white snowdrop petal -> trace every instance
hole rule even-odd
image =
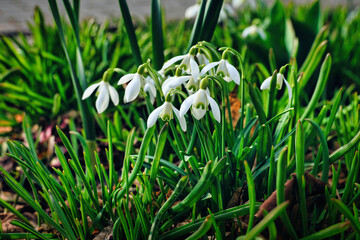
[[[259,35],[261,39],[265,40],[266,38],[266,34],[263,29],[259,28],[257,28],[257,32]]]
[[[99,89],[99,95],[96,101],[96,107],[97,111],[99,114],[105,111],[109,104],[109,95],[108,88],[102,84],[101,89]]]
[[[194,95],[191,95],[183,101],[183,102],[180,108],[180,116],[183,117],[189,109],[193,102],[196,96],[196,94],[192,94]]]
[[[169,84],[173,81],[175,77],[170,77],[164,81],[161,87],[162,89],[163,94],[166,95],[170,89]]]
[[[204,116],[206,113],[206,109],[200,108],[195,108],[193,105],[192,110],[192,114],[195,118],[195,119],[199,120],[204,117]]]
[[[126,103],[133,101],[138,95],[140,91],[141,86],[140,75],[136,74],[133,79],[128,85],[125,90],[124,101]]]
[[[94,91],[102,82],[101,80],[101,82],[94,84],[90,86],[85,90],[83,94],[82,99],[83,100],[89,97]]]
[[[185,132],[187,129],[186,121],[184,116],[181,117],[180,114],[179,110],[177,110],[171,103],[171,106],[176,116],[179,121],[181,129]]]
[[[249,36],[249,35],[253,35],[256,31],[256,26],[252,25],[244,29],[242,33],[242,37],[245,38]]]
[[[239,85],[240,81],[240,75],[236,68],[227,61],[226,62],[226,66],[231,79],[232,80],[238,85]]]
[[[132,79],[134,78],[134,76],[138,73],[133,74],[135,73],[130,73],[132,74],[127,74],[121,77],[119,81],[118,80],[118,85],[124,84],[128,82]]]
[[[150,95],[155,96],[156,96],[156,88],[154,84],[149,83],[148,85],[149,87],[149,91]]]
[[[278,89],[281,89],[283,84],[283,82],[285,78],[283,75],[284,74],[278,73],[277,76],[277,81],[276,85]]]
[[[163,66],[161,70],[163,70],[169,67],[173,64],[181,60],[182,59],[184,59],[187,54],[186,55],[182,55],[174,57],[167,61]]]
[[[115,106],[119,104],[119,97],[118,93],[114,87],[109,84],[108,83],[109,87],[108,85],[110,96],[110,97],[112,101]]]
[[[261,84],[260,88],[261,90],[268,89],[270,88],[271,78],[273,77],[269,76],[271,77],[266,78],[262,84]]]
[[[172,89],[174,89],[187,81],[192,77],[190,76],[182,76],[178,77],[172,77],[168,79],[163,83],[162,88],[163,94],[165,95]]]
[[[220,124],[221,115],[219,107],[215,100],[211,97],[212,96],[207,95],[207,98],[210,104],[211,109],[214,117],[216,121],[218,121]]]
[[[147,123],[147,128],[149,128],[153,126],[157,120],[159,116],[163,109],[164,109],[166,101],[165,103],[161,105],[161,106],[157,108],[152,112],[151,113],[148,118]]]
[[[206,65],[201,71],[200,76],[201,76],[203,75],[211,69],[218,65],[220,62],[220,61],[216,62],[213,62]]]
[[[190,65],[191,73],[194,78],[197,78],[199,75],[199,67],[195,60],[194,59],[193,55],[190,59]]]

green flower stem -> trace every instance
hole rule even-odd
[[[227,84],[223,84],[225,90],[225,94],[226,100],[225,102],[223,98],[223,100],[224,104],[226,102],[228,114],[229,122],[228,127],[229,125],[230,131],[229,130],[230,134],[229,140],[235,139],[234,138],[234,133],[232,117],[231,113],[231,109],[229,95],[229,90],[227,86]],[[233,143],[231,142],[227,145],[230,147],[234,146],[233,145]],[[222,120],[225,122],[225,119]],[[225,136],[224,134],[223,136]]]
[[[271,119],[273,117],[274,103],[275,98],[276,94],[274,93],[276,93],[277,75],[277,71],[276,69],[273,73],[271,80],[269,93],[268,106],[267,119]]]
[[[186,151],[186,155],[189,155],[191,152],[193,148],[197,138],[197,134],[196,134],[197,132],[196,127],[194,124],[193,128],[189,144],[188,145]]]
[[[200,150],[203,150],[205,154],[206,162],[208,162],[212,159],[210,151],[207,146],[205,138],[201,128],[200,125],[199,121],[197,120],[193,117],[193,122],[194,122],[197,133],[197,136],[198,134],[202,149]]]
[[[259,117],[259,120],[260,124],[265,124],[267,120],[266,117],[265,112],[264,112],[262,104],[254,88],[251,83],[248,84],[249,90],[249,92],[251,100],[253,103],[255,109]]]

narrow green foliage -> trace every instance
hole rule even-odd
[[[348,168],[349,173],[347,177],[347,181],[344,190],[341,200],[343,203],[347,203],[350,197],[351,198],[352,197],[353,187],[354,189],[354,184],[358,178],[360,164],[358,160],[358,153],[357,150],[352,160],[351,166],[349,170]]]
[[[161,68],[164,61],[164,43],[162,27],[161,1],[159,0],[152,0],[151,3],[151,22],[152,40],[153,56],[155,69],[158,70]]]
[[[256,205],[256,199],[255,186],[252,174],[249,166],[247,162],[245,160],[244,162],[245,170],[246,174],[248,189],[249,198],[250,204],[250,213],[248,226],[247,231],[248,234],[251,231],[255,215]]]
[[[315,129],[320,139],[322,148],[323,157],[322,166],[323,164],[322,176],[322,180],[323,182],[327,182],[328,180],[329,162],[329,151],[326,139],[320,127],[317,123],[310,119],[304,119],[309,122],[310,122]],[[316,162],[315,162],[315,164],[320,164]],[[313,174],[316,175],[317,173]],[[315,169],[315,166],[314,167]]]
[[[157,239],[157,230],[162,218],[166,212],[174,203],[183,191],[185,188],[188,182],[189,178],[185,176],[180,179],[171,195],[170,196],[167,200],[162,206],[159,210],[156,216],[153,221],[150,231],[149,238],[149,240],[156,239]]]
[[[192,234],[188,237],[187,236],[186,240],[196,240],[200,238],[205,235],[207,231],[211,228],[212,224],[212,220],[213,221],[210,215],[208,216],[207,216],[199,228]]]
[[[305,170],[304,164],[305,160],[305,135],[303,127],[300,120],[299,120],[297,124],[296,133],[295,146],[296,171],[296,175],[300,205],[299,207],[301,216],[302,226],[303,235],[306,236],[308,230],[307,229],[307,212],[306,207],[305,184],[305,180],[304,176]]]
[[[115,197],[113,200],[116,202],[121,198],[123,197],[125,193],[127,188],[135,181],[136,177],[140,170],[144,162],[147,149],[152,138],[155,130],[155,125],[151,128],[147,129],[143,138],[143,141],[141,145],[139,155],[135,166],[126,183],[125,190],[124,188],[115,193]]]
[[[165,124],[161,130],[160,133],[153,160],[152,165],[150,172],[150,185],[147,191],[149,191],[149,195],[151,195],[152,190],[153,192],[153,187],[155,183],[156,179],[157,174],[158,175],[160,160],[161,156],[162,156],[166,141],[168,128],[168,124]],[[150,201],[150,199],[147,200]]]
[[[140,66],[143,62],[141,56],[140,50],[137,39],[135,34],[135,30],[133,25],[132,20],[126,0],[119,0],[119,3],[121,12],[126,30],[129,40],[131,48],[134,61],[137,66]]]
[[[328,78],[330,72],[332,59],[330,54],[327,54],[323,63],[321,67],[319,76],[314,92],[308,105],[305,110],[300,119],[303,120],[312,112],[313,112],[315,108],[323,93],[325,86],[327,82]],[[304,78],[302,78],[302,81],[304,81]]]
[[[350,222],[345,222],[341,223],[338,223],[319,231],[313,234],[307,236],[301,239],[302,240],[315,240],[326,239],[339,234],[345,231],[349,228],[350,224]]]
[[[344,214],[345,218],[349,220],[353,228],[357,234],[360,234],[360,223],[359,219],[356,219],[353,215],[350,209],[343,203],[339,200],[335,199],[331,199],[332,202],[341,213]]]
[[[286,207],[291,203],[287,201],[280,204],[269,213],[253,228],[247,233],[245,239],[248,240],[253,239],[258,235],[268,226],[281,214],[286,210]]]

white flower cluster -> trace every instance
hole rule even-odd
[[[186,122],[184,116],[191,107],[191,112],[195,119],[199,120],[204,117],[209,106],[210,105],[211,110],[216,121],[220,122],[221,116],[219,107],[214,98],[212,98],[208,86],[208,78],[206,77],[209,73],[213,75],[220,76],[227,82],[233,81],[238,85],[240,81],[240,76],[236,68],[225,59],[215,62],[210,63],[207,57],[202,53],[195,54],[196,50],[193,47],[188,54],[175,57],[166,62],[160,71],[163,72],[176,63],[181,61],[176,70],[175,76],[169,77],[162,83],[162,93],[166,96],[165,103],[153,111],[148,118],[147,125],[149,127],[153,126],[159,117],[165,120],[171,120],[173,115],[172,112],[173,110],[179,121],[182,130],[186,132]],[[180,87],[183,84],[189,95],[182,103],[179,112],[171,103],[171,98],[167,96],[171,91]],[[217,66],[216,71],[211,70]],[[202,70],[200,72],[200,66],[203,66]]]
[[[160,95],[165,97],[163,104],[152,111],[147,120],[147,128],[153,127],[159,117],[165,121],[171,121],[174,117],[174,113],[180,124],[181,129],[184,131],[187,129],[185,115],[190,109],[192,114],[195,119],[199,120],[205,116],[206,112],[210,108],[215,120],[220,122],[221,116],[219,105],[212,96],[218,94],[215,92],[211,93],[208,87],[210,81],[213,79],[220,81],[240,83],[240,75],[237,69],[226,59],[229,54],[227,48],[223,53],[222,60],[215,62],[210,62],[206,55],[199,50],[195,46],[190,49],[188,54],[175,57],[166,62],[158,73],[158,78],[154,80],[149,76],[150,69],[150,65],[144,64],[139,67],[136,73],[127,74],[120,78],[118,85],[128,83],[125,89],[124,102],[128,103],[136,99],[140,93],[145,93],[149,96],[151,104],[154,104],[157,95],[157,91],[162,91]],[[102,81],[92,85],[85,90],[82,99],[88,98],[98,87],[98,97],[96,101],[96,108],[99,114],[105,111],[109,104],[110,98],[116,106],[119,102],[119,97],[114,87],[109,84],[105,73]],[[290,86],[282,74],[277,74],[277,88],[281,88],[284,81],[289,91],[289,101],[292,96]],[[186,97],[182,102],[179,110],[172,104],[174,93],[178,93]],[[271,77],[262,82],[261,89],[269,89],[270,85]],[[175,70],[175,76],[168,76],[164,73],[174,72],[170,70]],[[185,92],[181,90],[184,85]],[[158,97],[158,101],[162,99]],[[179,62],[180,64],[174,65]]]
[[[157,90],[162,92],[165,99],[164,103],[153,111],[149,116],[147,123],[147,127],[152,127],[158,118],[168,121],[173,119],[174,113],[179,121],[182,130],[186,132],[186,128],[185,114],[190,110],[196,120],[203,118],[210,106],[213,115],[216,121],[220,122],[221,118],[220,108],[215,100],[212,96],[208,87],[209,80],[206,76],[210,75],[220,77],[227,82],[235,81],[236,85],[240,83],[240,77],[239,73],[234,66],[229,63],[229,61],[224,58],[217,62],[210,62],[204,53],[200,53],[194,46],[188,54],[174,57],[165,63],[158,74],[162,77],[158,80],[162,89],[156,89],[155,81],[147,74],[145,63],[138,68],[137,73],[127,74],[120,78],[118,85],[128,83],[125,90],[124,99],[125,104],[136,99],[140,92],[145,92],[149,95],[151,103],[153,104],[157,94]],[[84,92],[83,99],[88,98],[98,86],[98,97],[96,101],[96,108],[99,114],[108,108],[110,97],[115,106],[119,101],[119,97],[114,87],[109,84],[105,76],[102,81],[91,86]],[[181,91],[181,84],[185,87],[188,97],[184,99],[179,110],[173,106],[172,102],[174,90]],[[181,63],[175,67],[175,76],[165,76],[165,72],[169,72],[169,69],[173,69],[175,64],[179,62]],[[186,95],[183,91],[182,95]]]

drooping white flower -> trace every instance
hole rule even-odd
[[[181,60],[182,60],[179,67],[183,69],[187,74],[199,74],[200,71],[199,68],[198,64],[195,59],[195,55],[191,54],[191,53],[195,51],[193,48],[192,48],[188,54],[177,56],[172,58],[166,62],[165,63],[162,68],[161,70],[165,70],[166,69],[175,63]]]
[[[153,104],[155,100],[156,95],[156,91],[155,82],[150,76],[147,76],[145,79],[145,83],[143,89],[145,90],[143,91],[148,93],[150,98],[150,102]]]
[[[229,82],[233,81],[237,84],[239,85],[240,81],[240,75],[236,68],[225,59],[221,59],[221,60],[217,62],[213,62],[206,65],[201,71],[200,75],[203,75],[211,69],[215,67],[216,66],[218,66],[216,71],[216,75],[218,75],[222,76],[225,81]]]
[[[200,9],[200,5],[201,4],[197,3],[193,5],[192,5],[186,9],[185,14],[185,18],[188,19],[192,19],[196,17]]]
[[[150,99],[152,101],[154,101],[156,94],[155,82],[149,77],[145,78],[142,74],[138,73],[134,73],[136,74],[127,74],[120,78],[118,85],[124,84],[130,81],[125,90],[124,98],[124,102],[127,103],[133,101],[139,94],[142,87],[144,91],[149,93]]]
[[[201,88],[197,91],[197,92],[191,95],[183,101],[183,102],[180,108],[180,116],[184,116],[188,110],[192,107],[192,113],[194,117],[198,120],[202,118],[205,114],[209,103],[214,117],[216,121],[220,122],[220,110],[218,105],[215,100],[211,97],[208,91]]]
[[[224,3],[222,7],[219,15],[219,19],[218,22],[222,22],[229,18],[231,16],[235,16],[235,12],[232,5],[227,3]]]
[[[94,84],[90,86],[85,90],[83,94],[82,99],[83,100],[87,98],[94,92],[96,88],[98,88],[97,92],[99,93],[95,104],[97,111],[99,114],[105,111],[109,104],[110,97],[114,105],[118,105],[119,101],[119,96],[115,88],[108,83],[110,82],[104,81],[103,80],[98,83]]]
[[[181,129],[186,132],[187,127],[185,118],[184,116],[180,116],[179,110],[174,107],[171,102],[165,101],[162,105],[154,110],[149,116],[147,122],[147,127],[149,128],[153,126],[158,118],[160,118],[164,121],[169,121],[173,119],[173,114],[174,112],[176,116],[179,121]]]
[[[244,3],[244,0],[232,0],[232,6],[237,9],[238,8]]]
[[[164,95],[165,95],[172,89],[174,89],[178,87],[182,84],[184,84],[187,82],[188,82],[185,87],[189,90],[191,91],[193,91],[198,88],[194,87],[198,81],[200,76],[198,71],[197,73],[196,71],[190,75],[182,76],[181,73],[182,71],[179,67],[176,71],[175,76],[171,77],[168,78],[162,85],[162,90]]]
[[[175,89],[176,88],[182,84],[186,83],[188,80],[192,78],[191,74],[186,76],[179,76],[169,77],[162,85],[162,91],[165,96],[171,89]]]
[[[209,60],[204,53],[197,53],[196,56],[199,62],[199,65],[207,65],[209,62]]]
[[[251,25],[243,30],[242,35],[243,38],[255,37],[259,36],[262,40],[266,40],[266,34],[263,29],[259,27],[256,25]]]
[[[292,95],[292,90],[290,85],[287,81],[283,75],[284,74],[278,73],[276,77],[276,87],[277,89],[281,89],[284,81],[287,88],[289,97],[289,102],[291,101]],[[271,76],[264,80],[265,81],[261,84],[260,89],[262,90],[266,89],[270,89],[271,79],[272,78]]]
[[[235,12],[232,6],[233,5],[227,4],[229,3],[224,3],[219,14],[219,17],[218,22],[221,22],[225,20],[230,16],[234,16],[235,14]],[[188,19],[193,19],[196,17],[200,10],[200,4],[198,3],[195,4],[187,8],[185,12],[185,18]]]
[[[127,103],[132,101],[138,96],[142,85],[143,85],[142,82],[144,82],[144,77],[138,73],[133,74],[131,73],[132,74],[127,74],[120,78],[118,85],[124,84],[130,81],[125,90],[124,98],[124,102]]]

